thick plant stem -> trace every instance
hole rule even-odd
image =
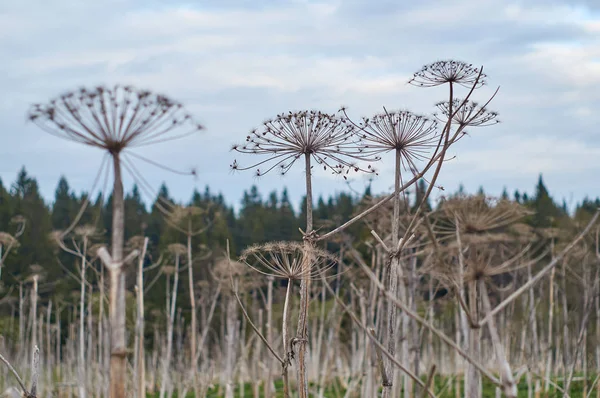
[[[465,391],[467,397],[480,397],[482,393],[482,384],[481,375],[475,364],[468,362]],[[480,329],[471,327],[469,329],[469,353],[472,358],[479,362],[481,361],[480,342]],[[469,281],[469,307],[472,319],[476,322],[479,318],[477,283],[474,281]]]
[[[268,276],[267,297],[267,320],[266,329],[267,341],[273,341],[272,330],[272,326],[273,318],[272,314],[273,300],[273,292],[274,276],[270,275],[272,276]],[[264,392],[264,398],[271,398],[272,394],[272,379],[271,370],[273,367],[274,358],[270,355],[267,361],[267,371],[265,375]],[[287,357],[284,356],[285,361]],[[285,383],[284,388],[285,390]],[[287,377],[287,371],[286,374]]]
[[[114,170],[112,230],[111,245],[113,267],[109,267],[110,275],[110,323],[111,337],[110,341],[111,347],[110,372],[110,398],[126,398],[125,386],[127,373],[126,359],[125,322],[126,318],[125,293],[125,276],[122,270],[122,266],[124,243],[124,195],[119,152],[112,153]]]
[[[306,238],[304,242],[305,250],[302,267],[303,276],[301,281],[300,294],[300,305],[297,330],[297,334],[295,342],[298,348],[297,355],[297,375],[299,398],[308,398],[307,359],[308,327],[308,314],[310,285],[309,272],[312,260],[311,255],[313,244],[310,237],[313,231],[312,187],[311,166],[310,153],[305,153],[306,175]]]
[[[529,302],[528,300],[530,316],[529,318],[530,322],[530,328],[532,335],[532,341],[531,356],[530,363],[532,363],[536,370],[539,365],[539,343],[537,325],[537,315],[536,310],[534,289],[533,288],[529,290]],[[532,272],[531,265],[527,266],[528,281],[532,279]]]
[[[31,340],[31,350],[32,360],[35,353],[35,350],[37,346],[37,337],[38,333],[37,322],[37,313],[38,293],[38,289],[39,275],[33,275],[33,287],[31,291],[31,311],[32,317]]]
[[[550,387],[551,372],[553,361],[553,326],[554,304],[554,286],[555,272],[556,268],[552,268],[551,275],[549,283],[549,299],[548,332],[546,352],[546,360],[545,378],[544,391],[547,393]]]
[[[176,302],[178,289],[179,273],[179,263],[180,261],[179,254],[176,254],[175,263],[175,267],[170,301],[169,304],[171,309],[167,308],[168,313],[167,336],[167,343],[165,357],[163,361],[163,364],[160,393],[159,394],[160,398],[164,398],[167,390],[166,391],[167,386],[171,388],[171,380],[169,376],[169,369],[171,361],[173,342],[173,334],[176,311]],[[169,285],[167,282],[167,289]]]
[[[137,390],[139,398],[146,398],[145,359],[144,326],[144,290],[143,265],[149,239],[146,236],[138,263],[137,284],[137,316],[136,323],[137,341],[138,345],[136,350],[137,356]]]
[[[597,295],[595,299],[596,319],[596,343],[597,341],[596,350],[596,368],[597,374],[600,374],[600,342],[600,327],[600,295]],[[597,383],[596,388],[596,398],[600,398],[600,383]]]
[[[190,353],[190,365],[192,373],[193,388],[196,396],[199,394],[199,389],[197,375],[197,364],[196,360],[197,344],[197,316],[195,295],[194,286],[194,281],[192,261],[192,237],[191,218],[188,221],[187,248],[188,272],[189,286],[191,317],[191,321],[190,328],[191,332],[190,345],[191,352]]]
[[[288,280],[288,286],[287,286],[285,299],[283,311],[282,330],[282,334],[284,354],[284,363],[282,367],[283,386],[284,396],[285,398],[289,398],[289,382],[287,366],[288,366],[288,359],[290,354],[290,350],[289,343],[290,345],[289,332],[289,307],[292,289],[292,280]]]
[[[397,149],[395,164],[395,186],[393,204],[392,235],[392,257],[389,263],[388,278],[387,284],[390,294],[394,297],[398,297],[398,280],[401,273],[400,266],[399,255],[393,251],[398,247],[399,239],[400,196],[401,180],[400,168],[401,166],[401,152]],[[390,354],[395,356],[396,350],[396,335],[395,331],[396,327],[397,308],[392,302],[388,302],[387,325],[387,349]],[[386,360],[384,370],[385,374],[383,378],[383,397],[391,397],[394,373],[393,364],[390,360]],[[402,357],[404,358],[404,349]],[[405,365],[405,361],[401,361]],[[401,300],[405,299],[402,296]]]
[[[494,318],[492,317],[488,323],[488,330],[489,330],[496,358],[500,372],[500,379],[502,383],[502,389],[506,397],[511,398],[517,398],[517,386],[513,377],[512,371],[506,356],[505,350],[500,339]],[[489,294],[484,281],[480,279],[479,283],[481,300],[485,312],[488,313],[491,311],[491,305],[489,301]]]
[[[85,356],[84,352],[85,348],[85,297],[86,285],[85,287],[86,278],[85,274],[86,268],[86,260],[87,238],[84,238],[83,247],[83,252],[81,256],[81,269],[80,300],[79,338],[78,377],[78,385],[79,395],[81,398],[85,398],[87,394],[86,383],[86,373]]]
[[[231,295],[228,302],[226,318],[226,333],[224,337],[226,346],[225,349],[225,394],[225,398],[234,398],[234,371],[235,371],[236,339],[238,335],[237,329],[239,325],[238,319],[237,308],[238,304],[235,295]]]

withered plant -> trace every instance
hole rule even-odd
[[[169,372],[171,362],[173,342],[173,332],[175,320],[176,300],[177,302],[179,276],[180,270],[180,263],[181,257],[185,255],[187,251],[186,246],[177,243],[168,245],[168,252],[173,258],[173,265],[163,266],[163,272],[166,276],[166,317],[167,321],[166,334],[167,341],[164,356],[162,359],[162,370],[161,385],[159,397],[164,398],[168,387],[170,392],[172,381]],[[173,280],[171,287],[171,275]]]
[[[125,283],[124,264],[132,260],[136,253],[126,259],[124,255],[124,198],[122,176],[122,165],[130,169],[134,167],[127,159],[127,155],[156,164],[156,163],[132,152],[131,149],[175,139],[195,132],[202,129],[184,109],[182,105],[165,96],[127,86],[117,86],[110,87],[83,88],[63,94],[45,104],[34,104],[28,114],[28,119],[47,132],[61,138],[104,150],[112,158],[113,172],[113,200],[111,256],[106,251],[99,253],[110,273],[110,319],[111,333],[110,396],[114,398],[124,398],[126,379]]]
[[[88,283],[86,279],[86,270],[88,266],[89,247],[92,246],[93,239],[99,237],[99,232],[95,226],[91,225],[84,225],[86,226],[76,227],[71,233],[67,235],[60,231],[53,232],[51,238],[62,250],[76,257],[80,260],[80,264],[79,275],[70,274],[80,285],[79,319],[78,364],[78,388],[79,396],[85,398],[88,393],[87,389],[85,351],[85,312],[85,307],[86,291]],[[65,242],[65,238],[68,238],[68,243]],[[90,312],[92,308],[87,308]]]
[[[306,204],[306,228],[304,232],[304,243],[307,253],[311,253],[315,246],[315,232],[313,228],[313,211],[312,174],[313,163],[338,175],[359,170],[375,172],[369,163],[366,168],[357,163],[372,161],[378,159],[363,153],[355,133],[355,127],[343,118],[317,111],[301,111],[278,115],[275,119],[265,122],[260,130],[256,130],[249,134],[244,145],[234,145],[232,150],[247,154],[264,155],[265,159],[249,167],[241,167],[235,160],[230,167],[235,170],[244,170],[255,168],[259,176],[276,169],[282,174],[286,174],[297,161],[303,158],[305,166]],[[302,265],[304,275],[301,281],[300,294],[301,298],[296,340],[298,348],[296,357],[299,398],[308,398],[308,382],[306,364],[307,359],[308,327],[307,319],[310,298],[309,289],[310,280],[308,276],[312,260],[307,254]],[[264,164],[266,168],[265,172],[260,169]]]
[[[196,303],[194,285],[193,263],[192,252],[192,239],[208,230],[212,223],[207,210],[196,206],[175,206],[167,219],[169,225],[186,236],[186,247],[188,270],[188,277],[191,313],[190,336],[190,363],[195,394],[198,395],[199,391],[197,372],[197,338],[196,336],[198,332]],[[207,254],[210,256],[211,252]]]
[[[284,393],[284,397],[288,398],[290,393],[288,377],[288,368],[294,355],[293,345],[297,343],[296,339],[290,339],[289,332],[290,325],[289,314],[289,308],[294,281],[312,280],[326,274],[330,270],[338,263],[337,259],[325,251],[313,247],[308,250],[304,245],[294,242],[273,242],[267,244],[251,246],[242,252],[240,260],[257,272],[267,277],[287,280],[287,285],[283,309],[282,324],[283,356],[276,358],[281,361]],[[306,257],[310,257],[309,268],[304,266],[307,261]],[[274,343],[265,339],[267,345]],[[270,350],[274,352],[273,348],[269,346]]]
[[[371,118],[364,118],[362,123],[356,127],[360,130],[360,136],[365,142],[363,151],[378,156],[388,152],[395,152],[395,173],[394,188],[393,211],[391,222],[391,249],[384,245],[390,256],[386,272],[387,278],[386,285],[393,297],[398,295],[398,280],[404,278],[400,265],[400,251],[402,242],[400,235],[401,209],[406,201],[402,196],[403,170],[407,170],[413,177],[419,173],[417,162],[427,160],[431,150],[439,149],[440,143],[439,134],[436,121],[407,111],[387,112],[376,115]],[[397,307],[391,302],[388,306],[387,321],[387,349],[391,355],[395,355],[396,349],[396,339],[395,335]],[[392,365],[388,360],[382,374],[384,393],[384,397],[390,397],[393,384],[393,372]],[[404,284],[400,284],[400,297],[407,299]],[[403,320],[401,332],[403,336],[406,332],[408,326]],[[404,363],[408,363],[407,349],[403,349]],[[413,390],[410,384],[404,390]],[[408,338],[403,340],[408,343]]]
[[[402,250],[409,242],[418,223],[425,204],[438,178],[448,149],[464,135],[466,127],[475,125],[474,121],[478,113],[466,118],[463,123],[458,124],[454,121],[460,115],[470,115],[468,102],[474,90],[485,84],[482,69],[457,61],[440,61],[424,67],[409,82],[417,86],[430,87],[447,84],[449,89],[448,105],[445,109],[445,118],[439,118],[444,124],[442,131],[438,132],[436,120],[406,111],[389,112],[384,108],[385,112],[363,120],[360,124],[352,123],[356,127],[365,143],[363,152],[379,156],[388,152],[395,152],[395,178],[393,198],[394,208],[392,219],[391,247],[387,246],[376,231],[372,232],[389,255],[386,286],[393,298],[398,296],[405,302],[414,302],[414,284],[407,290],[402,282],[398,288],[398,280],[414,281],[415,256],[409,261],[412,265],[403,272],[400,262]],[[401,194],[435,165],[435,169],[428,188],[424,194],[401,238],[400,233],[400,212],[403,200]],[[392,303],[388,303],[387,322],[387,351],[394,357],[396,349],[396,339],[395,335],[397,307]],[[384,397],[391,397],[393,384],[393,366],[388,360],[382,371],[382,382],[384,389]],[[401,325],[401,335],[410,334],[416,342],[416,326],[403,314]],[[455,100],[455,85],[465,86],[470,90],[464,100]],[[404,397],[410,397],[413,393],[412,379],[407,374],[404,380]],[[402,360],[404,366],[409,366],[408,349],[409,339],[403,339]],[[418,359],[418,354],[413,351],[413,362]],[[410,173],[408,178],[402,174],[404,169]],[[349,117],[343,108],[344,116]]]
[[[127,246],[132,250],[138,250],[140,253],[138,260],[137,275],[135,288],[136,298],[136,310],[137,308],[135,327],[134,356],[134,374],[137,397],[142,398],[146,397],[146,373],[145,350],[145,325],[144,288],[144,272],[154,268],[161,264],[162,257],[154,264],[148,267],[144,268],[149,242],[149,237],[135,236],[128,240]]]

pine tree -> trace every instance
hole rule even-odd
[[[58,230],[66,230],[71,225],[75,218],[78,209],[77,204],[77,200],[71,191],[68,183],[65,177],[61,175],[55,192],[55,196],[52,211],[52,217],[51,215],[53,229]]]
[[[166,228],[164,217],[164,214],[159,207],[165,208],[163,202],[173,202],[170,198],[168,189],[164,181],[159,189],[159,190],[156,198],[152,206],[148,219],[146,227],[146,236],[148,237],[152,247],[158,248],[161,243],[161,238]]]
[[[9,231],[10,227],[10,221],[13,216],[12,201],[10,194],[6,189],[3,184],[2,180],[0,178],[0,231]]]
[[[531,225],[538,228],[546,228],[556,225],[556,220],[564,214],[559,207],[555,204],[548,191],[543,181],[542,175],[540,174],[535,191],[535,195],[529,205],[536,213],[531,217]]]
[[[286,241],[297,240],[301,238],[298,228],[300,227],[300,221],[296,217],[292,206],[290,202],[288,192],[286,188],[284,188],[281,196],[279,208],[279,218],[278,216],[280,239]]]
[[[42,266],[49,280],[60,280],[63,273],[56,265],[53,254],[54,250],[50,238],[52,227],[50,211],[39,192],[37,181],[28,175],[24,166],[19,173],[15,182],[12,187],[12,194],[14,198],[14,212],[23,216],[27,221],[27,226],[19,240],[20,246],[13,260],[6,265],[7,274],[20,275],[25,275],[30,264],[38,264]]]
[[[515,190],[514,195],[514,199],[517,203],[521,203],[521,195],[519,191],[517,190]]]
[[[133,236],[141,234],[143,225],[147,223],[147,211],[142,199],[137,185],[134,185],[132,189],[131,193],[127,194],[124,200],[125,212],[125,239],[126,241]]]
[[[265,227],[263,221],[265,211],[260,194],[257,187],[253,185],[250,190],[250,192],[245,191],[242,200],[242,206],[240,211],[238,235],[242,247],[246,247],[254,243],[263,243],[267,241],[265,234]]]

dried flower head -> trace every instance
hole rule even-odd
[[[18,241],[10,234],[5,232],[0,232],[0,246],[10,247],[9,246],[15,247],[18,245]]]
[[[136,236],[131,237],[127,242],[126,246],[128,250],[136,250],[140,251],[142,250],[144,245],[145,237],[140,235],[136,235]]]
[[[74,229],[75,234],[82,237],[89,238],[100,235],[95,226],[91,225],[83,225],[85,226],[78,227]]]
[[[154,94],[149,91],[118,85],[111,88],[102,86],[94,88],[84,88],[63,94],[46,104],[34,104],[27,117],[45,131],[56,136],[88,145],[104,149],[111,153],[119,153],[126,148],[148,145],[181,137],[202,129],[184,109],[182,105],[163,95]],[[174,135],[181,127],[188,130]]]
[[[181,223],[195,217],[202,215],[207,211],[199,207],[195,206],[185,206],[177,205],[173,207],[173,208],[170,214],[170,221],[176,224]]]
[[[468,101],[461,106],[464,100],[458,99],[454,99],[452,102],[452,112],[453,114],[452,123],[464,128],[468,126],[487,126],[496,124],[500,122],[497,118],[498,114],[496,112],[490,111],[484,106],[480,106],[476,102]],[[445,118],[441,118],[438,114],[435,114],[436,118],[441,121],[446,122],[450,114],[449,102],[447,101],[435,104]]]
[[[33,264],[28,267],[29,275],[27,279],[28,281],[32,281],[36,279],[38,280],[43,278],[45,273],[44,272],[44,267],[38,264]]]
[[[394,150],[400,153],[402,167],[416,174],[417,170],[416,161],[426,159],[429,150],[436,147],[438,139],[437,121],[407,111],[387,112],[375,115],[371,118],[365,118],[360,126],[360,136],[364,142],[363,153],[377,155]]]
[[[264,282],[248,272],[248,267],[241,262],[230,260],[224,256],[216,261],[211,273],[215,281],[220,284],[222,290],[225,294],[229,294],[233,293],[234,289],[239,293],[247,293],[261,286]],[[234,287],[231,283],[233,279]]]
[[[175,266],[170,265],[166,265],[162,267],[162,269],[163,273],[168,276],[173,275],[175,274],[177,270]]]
[[[29,266],[29,271],[33,274],[38,274],[42,273],[44,269],[45,268],[38,264],[33,264]]]
[[[200,280],[196,282],[196,286],[202,291],[209,289],[211,286],[210,282],[206,280]]]
[[[292,113],[278,115],[275,119],[265,122],[260,130],[255,130],[247,136],[245,144],[241,145],[234,145],[232,149],[241,153],[263,155],[266,159],[251,166],[242,168],[235,160],[231,166],[232,170],[245,170],[256,168],[256,173],[259,177],[277,168],[283,176],[302,155],[309,155],[323,168],[337,174],[342,174],[344,170],[364,171],[373,172],[370,165],[366,170],[357,165],[356,161],[368,161],[377,160],[363,154],[359,147],[354,127],[343,118],[317,111],[301,111]],[[257,168],[264,164],[269,166],[265,169]]]
[[[175,244],[169,244],[167,248],[169,252],[170,253],[176,256],[180,256],[185,254],[187,251],[187,249],[185,245],[177,243],[173,243]]]
[[[285,279],[298,280],[308,278],[316,278],[324,274],[331,269],[337,264],[337,259],[329,253],[323,250],[316,248],[308,248],[301,243],[293,242],[275,242],[264,244],[251,246],[242,253],[240,260],[256,271],[264,275]],[[311,265],[309,268],[304,267],[305,262]]]
[[[426,65],[419,71],[415,73],[408,83],[421,87],[432,87],[448,83],[457,84],[469,88],[473,86],[480,87],[485,84],[485,74],[481,73],[481,69],[475,67],[471,64],[459,61],[451,60],[443,60]]]
[[[439,280],[451,286],[459,283],[462,274],[462,282],[476,281],[481,280],[489,280],[493,277],[518,270],[526,266],[528,262],[517,261],[522,258],[523,252],[501,250],[497,247],[487,245],[481,246],[474,245],[467,248],[463,253],[463,263],[465,268],[461,274],[458,268],[460,265],[457,260],[455,254],[448,253],[451,256],[445,264],[436,263],[430,272]]]
[[[493,233],[518,221],[527,215],[532,213],[521,205],[515,202],[504,199],[498,199],[482,195],[474,195],[472,196],[460,196],[444,201],[441,207],[443,221],[436,225],[436,231],[443,235],[455,235],[457,224],[461,235],[473,235]]]
[[[235,278],[241,277],[247,274],[247,270],[243,263],[237,261],[229,260],[226,258],[221,258],[216,261],[212,271],[215,279],[220,282],[224,282],[228,283],[231,275],[234,279]]]

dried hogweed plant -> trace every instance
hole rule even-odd
[[[283,357],[276,356],[282,361],[283,393],[286,398],[290,396],[288,374],[288,368],[294,356],[293,347],[297,342],[296,338],[290,340],[289,333],[290,324],[289,309],[294,281],[299,280],[313,280],[322,277],[338,263],[338,259],[326,251],[314,247],[308,250],[304,245],[296,242],[272,242],[265,244],[252,246],[243,251],[240,257],[240,261],[259,273],[270,278],[287,279],[287,284],[282,319]],[[311,266],[307,269],[303,266],[307,263]],[[269,345],[273,342],[266,340]],[[274,352],[273,348],[269,349]]]
[[[47,103],[33,105],[28,114],[28,119],[48,133],[64,139],[104,150],[112,158],[113,172],[113,202],[111,255],[100,249],[99,254],[109,271],[111,284],[110,291],[111,356],[110,373],[110,396],[116,398],[125,397],[126,357],[125,302],[125,276],[122,270],[123,264],[132,260],[137,253],[133,252],[130,256],[124,258],[124,198],[122,176],[122,167],[126,168],[138,180],[141,176],[127,155],[160,166],[155,162],[131,151],[131,149],[173,140],[201,130],[202,126],[195,122],[181,104],[165,96],[128,86],[117,86],[110,87],[83,88],[60,95]],[[88,202],[87,200],[74,221],[73,226],[78,222]],[[95,181],[97,182],[106,162],[106,156]]]
[[[409,83],[419,87],[434,87],[443,85],[448,87],[448,104],[445,115],[431,119],[404,111],[390,113],[384,108],[385,112],[370,119],[364,119],[360,124],[349,121],[356,129],[360,137],[365,143],[364,152],[371,155],[394,151],[396,156],[394,193],[336,229],[320,237],[319,240],[328,238],[347,227],[354,222],[374,212],[391,199],[395,202],[392,220],[392,242],[390,248],[375,230],[371,232],[389,255],[385,286],[391,297],[400,297],[403,302],[415,302],[415,288],[416,256],[413,248],[408,246],[417,228],[423,224],[423,214],[427,200],[439,176],[449,148],[463,136],[467,127],[486,124],[497,116],[493,112],[485,124],[480,122],[482,112],[471,109],[470,100],[475,90],[486,84],[483,69],[458,61],[437,61],[425,66],[413,76]],[[389,397],[394,394],[393,371],[396,341],[395,334],[396,323],[395,318],[397,312],[396,303],[389,302],[385,325],[387,334],[380,330],[379,338],[387,337],[387,364],[382,370],[383,397]],[[431,170],[430,185],[420,198],[408,224],[400,235],[399,213],[402,203],[399,196]],[[401,334],[411,336],[403,341],[401,361],[405,370],[409,367],[418,372],[419,360],[417,352],[413,349],[409,357],[408,340],[418,341],[416,324],[406,316],[407,312],[402,311]],[[412,373],[404,371],[404,389],[405,397],[413,395],[413,383],[422,384]],[[455,99],[458,86],[469,89],[463,100]],[[403,182],[402,170],[407,170],[411,175]],[[436,119],[443,123],[438,134]],[[396,284],[401,276],[406,286]],[[485,103],[484,110],[494,97],[495,93]],[[344,108],[343,115],[349,119]],[[401,255],[407,250],[409,255]],[[418,168],[417,160],[422,163]]]
[[[527,244],[523,250],[522,240],[510,227],[531,212],[519,204],[505,200],[499,200],[481,195],[452,197],[441,204],[440,214],[435,216],[443,218],[442,222],[433,228],[439,238],[436,249],[444,253],[438,253],[438,259],[427,272],[455,291],[460,310],[460,326],[471,358],[477,362],[481,362],[480,330],[482,317],[491,312],[492,292],[497,289],[493,282],[495,277],[506,274],[511,274],[539,261],[541,257],[531,261],[523,261],[532,246]],[[495,323],[493,317],[487,323],[501,377],[497,384],[508,397],[516,397],[516,383]],[[465,381],[465,391],[481,391],[481,376],[476,364],[471,361]]]
[[[425,66],[413,76],[409,83],[419,87],[431,87],[447,85],[449,92],[445,117],[435,117],[444,124],[438,133],[436,120],[404,111],[390,113],[384,108],[384,113],[365,119],[359,124],[350,121],[357,129],[361,138],[365,141],[365,151],[370,154],[380,154],[394,150],[396,155],[394,193],[358,216],[364,216],[388,200],[394,200],[394,210],[392,221],[392,240],[391,247],[387,247],[382,238],[378,236],[376,231],[371,231],[390,256],[385,286],[393,297],[398,297],[407,302],[414,302],[414,283],[408,286],[398,285],[398,279],[413,281],[416,258],[408,259],[401,266],[400,261],[402,251],[414,236],[414,231],[421,223],[425,204],[438,178],[449,148],[465,134],[464,129],[473,124],[477,118],[466,119],[467,123],[455,123],[459,115],[469,115],[469,101],[474,91],[484,85],[486,76],[482,73],[482,69],[459,61],[450,60],[436,62]],[[400,222],[401,194],[423,177],[430,169],[434,169],[428,188],[421,198],[408,225],[400,237]],[[396,341],[395,335],[397,307],[391,301],[388,305],[386,329],[388,355],[394,356]],[[382,372],[383,396],[388,397],[393,394],[393,361],[388,361]],[[413,359],[408,357],[408,340],[403,339],[402,361],[405,367],[412,366],[418,371],[418,357],[413,353]],[[416,335],[416,327],[403,312],[401,326],[401,334]],[[404,392],[407,397],[413,393],[413,379],[405,371],[404,384]],[[469,91],[463,100],[456,100],[455,95],[456,86],[466,87]],[[405,183],[402,174],[403,169],[412,173]],[[493,96],[486,102],[486,106],[492,100]],[[422,163],[420,168],[417,164],[417,160]],[[349,119],[344,109],[344,116]],[[385,334],[380,332],[381,338]]]
[[[443,201],[440,205],[440,210],[435,213],[431,217],[434,221],[433,231],[440,241],[447,239],[455,239],[457,231],[461,234],[463,243],[474,243],[481,241],[489,243],[491,241],[512,240],[515,236],[507,236],[516,222],[533,213],[520,204],[504,199],[499,199],[482,195],[475,195],[471,196],[461,195]]]
[[[313,163],[337,174],[343,174],[352,171],[361,171],[375,172],[370,164],[364,167],[358,163],[378,160],[378,158],[363,153],[359,139],[355,133],[355,127],[343,118],[318,111],[301,111],[278,115],[275,119],[265,122],[260,130],[256,130],[246,137],[246,144],[233,146],[233,150],[242,153],[267,156],[265,159],[249,167],[240,167],[236,160],[230,167],[234,170],[245,170],[257,167],[257,175],[263,175],[277,168],[281,174],[286,174],[298,159],[304,158],[306,189],[306,228],[304,234],[304,243],[307,254],[304,258],[302,266],[304,276],[301,280],[300,308],[297,331],[298,352],[297,359],[298,368],[297,373],[300,398],[308,398],[308,384],[306,364],[307,359],[308,329],[307,319],[310,298],[309,281],[308,276],[312,260],[310,254],[314,249],[315,231],[313,230],[312,189],[312,173]],[[266,171],[259,170],[265,164]]]
[[[207,231],[211,226],[214,218],[219,217],[218,213],[213,212],[212,217],[208,210],[195,206],[180,206],[178,205],[173,207],[165,219],[170,226],[186,236],[187,242],[186,250],[188,267],[188,284],[190,297],[191,317],[191,335],[194,336],[198,333],[196,303],[194,285],[194,272],[192,250],[192,239],[197,236]],[[197,370],[197,343],[195,338],[192,337],[190,347],[190,359],[192,376],[195,394],[199,393]],[[209,257],[212,252],[208,252]]]
[[[398,282],[399,278],[403,278],[403,273],[400,267],[401,246],[403,242],[400,237],[401,210],[406,207],[406,196],[401,195],[404,191],[402,174],[403,170],[408,170],[413,178],[420,173],[417,162],[427,160],[430,152],[439,147],[440,143],[437,121],[428,118],[408,111],[386,112],[376,115],[371,118],[364,118],[360,125],[355,124],[360,133],[360,137],[364,140],[364,152],[379,156],[388,152],[395,152],[393,211],[391,226],[391,249],[384,245],[390,257],[386,269],[387,279],[385,283],[391,294],[395,296],[407,297],[404,287],[401,283],[399,292]],[[397,309],[391,302],[388,306],[387,321],[387,349],[391,355],[395,355],[396,349],[395,331],[397,327],[396,319]],[[390,396],[393,385],[393,370],[391,361],[387,361],[383,371],[384,396]],[[372,234],[376,235],[377,239],[384,242],[373,229]],[[403,323],[403,330],[408,326]],[[344,115],[348,117],[344,108]],[[403,349],[403,354],[408,351]],[[409,361],[406,357],[404,362]]]

